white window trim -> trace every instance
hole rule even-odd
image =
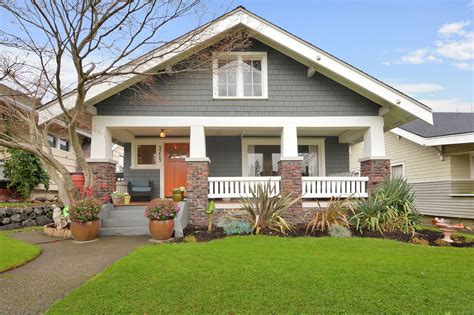
[[[213,56],[213,98],[216,99],[268,99],[268,77],[267,56],[267,52],[227,52],[225,53],[214,53]],[[262,67],[261,71],[262,79],[262,96],[243,96],[243,84],[242,65],[244,57],[249,58],[253,58],[262,60]],[[236,80],[237,80],[236,92],[237,96],[219,96],[218,91],[218,60],[227,58],[236,58],[238,62],[237,76]]]
[[[248,173],[248,145],[281,145],[281,138],[244,138],[241,140],[242,150],[242,176],[245,177],[249,176]],[[298,138],[298,145],[318,145],[318,160],[319,176],[325,176],[326,167],[325,166],[325,138]]]
[[[405,176],[405,163],[403,162],[400,162],[396,163],[392,163],[390,167],[390,173],[392,176],[392,168],[395,166],[402,166],[402,178],[405,178],[406,174]]]
[[[71,148],[72,149],[70,141],[68,139],[62,138],[53,134],[49,133],[47,134],[51,136],[55,139],[55,143],[56,141],[54,148],[52,145],[51,148],[54,149],[55,149],[61,152],[71,152]],[[64,150],[60,148],[60,140],[63,140],[68,142],[68,149],[70,150]]]

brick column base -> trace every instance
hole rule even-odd
[[[278,163],[278,172],[281,177],[281,182],[280,184],[281,192],[292,192],[294,197],[301,195],[302,189],[302,160],[280,160]],[[302,203],[301,199],[290,207],[287,219],[291,222],[295,224],[299,224],[303,223],[304,217],[304,213]]]
[[[88,162],[89,165],[93,173],[94,177],[93,181],[94,185],[93,192],[93,196],[98,199],[110,202],[110,195],[114,192],[115,188],[116,178],[116,164],[109,162]]]
[[[187,198],[189,218],[190,224],[197,226],[207,226],[207,214],[204,212],[207,210],[208,202],[208,184],[209,164],[209,160],[189,160],[186,162],[187,166],[187,181],[188,185],[187,190]]]
[[[385,181],[386,178],[390,176],[390,160],[386,159],[370,159],[366,160],[360,160],[361,165],[360,172],[361,176],[365,177],[369,177],[368,186],[368,190],[369,194],[374,193],[377,186]]]

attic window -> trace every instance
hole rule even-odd
[[[235,52],[231,53],[220,54],[214,57],[213,64],[213,98],[227,98],[231,99],[240,98],[268,98],[267,87],[267,57],[266,52]]]

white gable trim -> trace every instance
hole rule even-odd
[[[425,138],[407,131],[400,128],[395,128],[390,131],[397,135],[411,141],[423,146],[429,146],[450,145],[455,144],[474,143],[474,132],[454,135],[448,135],[436,137]]]
[[[138,70],[142,72],[149,72],[158,67],[163,66],[166,62],[180,54],[202,44],[206,41],[238,25],[242,25],[259,35],[277,43],[289,51],[309,61],[316,70],[323,72],[328,71],[336,77],[342,78],[353,88],[361,89],[386,103],[391,107],[399,108],[431,124],[433,123],[431,111],[428,107],[381,82],[316,47],[311,45],[263,19],[240,7],[235,10],[197,29],[198,39],[191,43],[183,44],[184,48],[166,55],[162,58],[150,61],[140,66]],[[86,101],[89,105],[93,105],[99,101],[120,91],[140,81],[140,75],[128,75],[120,77],[114,77],[103,83],[98,84],[91,88],[86,97]],[[58,104],[54,102],[40,111],[40,124],[60,114],[61,110]],[[167,51],[171,51],[181,42],[193,35],[188,34],[179,38],[174,42],[166,45],[143,57],[148,58],[150,54],[161,55]],[[67,109],[73,108],[76,94],[72,93],[64,101]],[[130,65],[124,67],[134,67]]]

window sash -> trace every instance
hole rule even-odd
[[[158,164],[157,153],[157,146],[153,144],[138,144],[136,148],[136,165],[140,166],[151,165],[156,165]],[[141,154],[146,153],[151,153],[152,155],[153,156],[149,157],[140,156],[141,153],[140,150],[142,146],[144,150],[146,146],[147,147],[150,147],[146,149],[151,149],[151,151],[146,151],[146,150]]]
[[[267,76],[266,53],[252,52],[253,53],[242,52],[238,53],[230,53],[214,58],[213,93],[215,98],[267,98]],[[233,69],[224,69],[229,64],[235,61]],[[235,74],[230,77],[229,74]]]

